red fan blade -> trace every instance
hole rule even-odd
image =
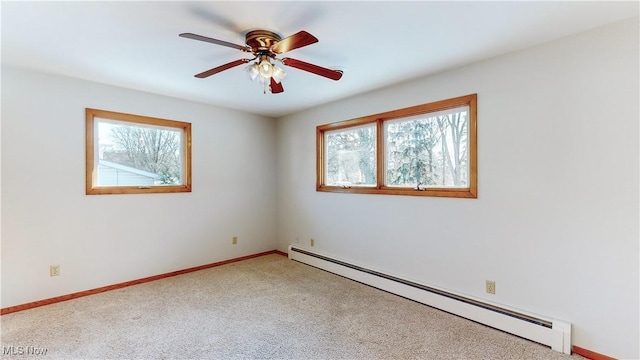
[[[271,93],[275,94],[278,93],[282,93],[284,90],[282,84],[275,81],[273,77],[271,77],[270,81],[270,85]]]
[[[309,33],[305,31],[301,31],[297,33],[286,38],[281,40],[272,46],[270,50],[275,53],[279,54],[312,44],[318,42],[318,39]]]
[[[189,33],[183,33],[178,36],[196,40],[207,42],[223,46],[234,48],[243,51],[247,52],[251,52],[251,48],[224,41],[203,36],[195,34]]]
[[[200,78],[205,78],[215,74],[222,71],[244,64],[250,61],[250,59],[240,59],[231,62],[211,69],[196,75],[195,76],[195,77]]]
[[[296,68],[337,81],[342,77],[343,72],[339,70],[334,70],[326,68],[321,67],[316,65],[304,62],[303,61],[289,58],[283,58],[281,62],[285,65]]]

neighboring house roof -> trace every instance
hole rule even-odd
[[[139,169],[119,164],[101,159],[99,161],[99,165],[108,167],[128,172],[142,176],[152,178],[155,180],[158,180],[162,178],[162,176],[158,174]]]

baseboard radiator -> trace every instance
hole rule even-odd
[[[288,254],[291,259],[356,281],[430,306],[524,338],[531,340],[550,347],[554,350],[567,354],[571,354],[571,323],[517,311],[420,284],[368,269],[290,245]]]

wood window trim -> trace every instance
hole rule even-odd
[[[468,95],[405,108],[324,125],[316,126],[316,191],[323,192],[398,195],[465,198],[477,198],[477,94]],[[469,188],[439,188],[431,187],[421,190],[409,188],[388,187],[383,184],[385,174],[384,161],[384,133],[383,128],[385,121],[402,118],[455,108],[468,105],[469,109],[468,137],[469,145]],[[376,124],[376,165],[377,185],[372,187],[357,186],[345,187],[325,185],[325,155],[324,132],[350,128],[368,124]]]
[[[85,109],[86,118],[85,123],[86,137],[85,141],[86,147],[85,151],[86,161],[86,195],[124,194],[165,193],[191,192],[191,124],[186,122],[109,111],[89,108]],[[95,118],[114,120],[122,122],[129,122],[135,124],[142,124],[174,128],[182,130],[183,134],[182,140],[184,183],[180,185],[156,185],[147,187],[143,186],[98,186],[94,185],[97,181],[97,174],[95,160],[95,150],[96,146],[95,131]]]

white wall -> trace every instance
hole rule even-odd
[[[6,307],[270,250],[276,248],[276,197],[275,146],[276,120],[220,108],[83,81],[2,67],[2,308]],[[85,195],[85,107],[192,122],[192,193],[131,195]],[[49,277],[49,264],[60,264],[61,276]],[[232,236],[238,236],[238,245],[231,245]]]
[[[317,241],[313,250],[386,273],[573,323],[573,344],[618,358],[639,358],[639,125],[639,53],[638,18],[633,19],[466,67],[337,102],[279,119],[278,126],[278,245],[282,251],[299,236],[301,246],[309,247],[309,237]],[[478,93],[479,199],[462,199],[327,193],[315,192],[315,126],[472,93]],[[497,295],[485,294],[485,279],[496,280]]]

